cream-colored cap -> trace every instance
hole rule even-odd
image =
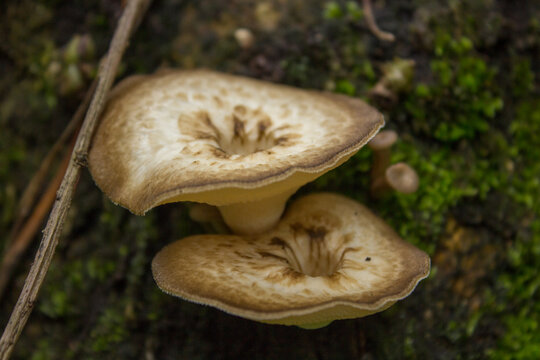
[[[385,172],[385,179],[389,186],[393,189],[400,193],[407,194],[414,193],[418,189],[420,182],[419,178],[416,172],[412,167],[407,164],[403,162],[400,162],[395,164],[388,167]]]
[[[168,71],[146,76],[136,76],[123,81],[114,90],[94,139],[89,156],[89,168],[96,183],[112,200],[139,215],[158,205],[175,201],[197,201],[220,206],[276,196],[285,192],[292,193],[300,186],[342,163],[374,136],[384,122],[381,114],[361,100],[328,93],[302,90],[252,79],[204,70]]]
[[[383,310],[410,294],[420,280],[428,276],[431,263],[427,254],[404,241],[379,218],[361,204],[337,194],[322,193],[304,197],[294,202],[276,228],[257,236],[211,235],[191,236],[168,245],[154,257],[152,269],[157,284],[164,292],[198,303],[210,305],[232,314],[263,322],[300,326],[308,328],[320,327],[334,320],[361,317]]]
[[[397,131],[389,130],[381,131],[369,141],[368,145],[372,150],[377,151],[387,149],[391,147],[398,139]]]

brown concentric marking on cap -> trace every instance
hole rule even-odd
[[[138,76],[133,80],[127,79],[118,85],[103,115],[89,154],[89,167],[96,183],[114,201],[136,213],[142,213],[159,204],[178,199],[185,195],[227,189],[256,189],[295,178],[288,187],[297,187],[339,164],[354,153],[370,139],[384,123],[381,114],[360,100],[333,94],[302,90],[252,79],[202,70],[192,71],[165,71],[151,76]]]
[[[258,121],[257,126],[258,133],[257,140],[260,141],[264,138],[267,133],[267,130],[271,127],[272,123],[271,119],[269,117],[265,117]]]
[[[152,266],[155,279],[159,287],[166,292],[195,302],[212,305],[230,313],[256,320],[283,323],[309,323],[361,316],[384,309],[411,293],[419,281],[428,275],[430,263],[427,255],[401,239],[381,220],[363,206],[351,200],[335,194],[316,194],[307,196],[293,203],[276,229],[260,235],[248,237],[208,235],[188,237],[164,248],[154,259]],[[314,224],[315,219],[320,219],[319,227]],[[337,219],[339,223],[337,227],[331,225]]]

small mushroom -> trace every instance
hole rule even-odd
[[[392,130],[385,130],[381,131],[369,141],[368,146],[373,151],[373,159],[370,177],[372,183],[383,176],[391,161],[391,148],[398,138],[398,136],[396,132]]]
[[[376,179],[371,186],[371,193],[373,197],[377,198],[392,190],[405,194],[413,193],[418,189],[419,183],[419,178],[415,170],[406,163],[400,162],[388,167],[385,172],[384,175]]]
[[[379,218],[361,204],[340,195],[323,193],[305,196],[291,204],[284,217],[275,228],[263,234],[252,236],[220,235],[201,235],[188,237],[166,246],[153,258],[152,269],[156,283],[164,292],[193,302],[213,306],[231,314],[262,322],[314,328],[324,326],[334,320],[361,317],[384,310],[410,294],[419,282],[429,275],[430,261],[427,254],[404,241]]]
[[[234,37],[238,44],[242,49],[246,49],[250,48],[254,44],[255,38],[253,34],[250,29],[244,28],[237,28],[234,33]]]
[[[146,76],[139,75],[124,80],[114,90],[96,132],[89,155],[89,168],[96,183],[113,201],[129,209],[136,214],[141,214],[158,205],[178,201],[207,203],[218,207],[226,223],[234,232],[245,234],[263,232],[273,227],[281,216],[287,199],[301,186],[343,163],[375,135],[384,122],[381,114],[361,100],[334,94],[296,89],[291,87],[204,70],[184,71],[169,70]]]

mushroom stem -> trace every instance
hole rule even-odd
[[[372,198],[377,199],[378,199],[389,193],[393,190],[387,180],[385,176],[382,176],[372,181],[370,188],[370,194]]]
[[[387,168],[390,164],[391,154],[391,148],[390,147],[382,149],[373,152],[373,162],[370,174],[371,182],[371,187],[373,187],[374,183],[378,180],[384,177],[385,172]]]
[[[379,198],[391,191],[396,191],[400,193],[407,194],[413,193],[418,189],[419,183],[419,179],[415,170],[406,163],[401,162],[388,167],[384,173],[384,175],[372,181],[371,187],[370,189],[372,197]]]
[[[368,145],[373,152],[373,161],[370,175],[371,181],[371,188],[375,187],[375,182],[380,181],[379,179],[384,178],[386,170],[390,166],[391,156],[391,146],[397,141],[398,137],[397,133],[392,130],[385,130],[378,133],[368,144]]]
[[[204,228],[210,232],[216,232],[220,234],[224,234],[228,233],[228,229],[224,222],[222,217],[217,207],[203,203],[193,203],[189,208],[189,215],[192,220],[201,224]]]
[[[218,207],[225,222],[235,234],[252,235],[262,233],[273,228],[278,222],[284,211],[285,205],[288,199],[298,188],[294,188],[282,193],[256,201],[231,204]]]

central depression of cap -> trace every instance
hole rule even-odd
[[[137,213],[142,213],[159,204],[179,200],[192,200],[188,194],[230,188],[253,189],[300,174],[314,174],[334,167],[354,153],[372,137],[384,123],[382,115],[359,99],[321,92],[302,90],[243,77],[228,75],[205,70],[190,71],[169,71],[147,76],[137,76],[129,78],[117,86],[102,117],[102,121],[94,139],[89,157],[90,169],[97,184],[114,201]],[[308,175],[305,182],[312,180]]]

